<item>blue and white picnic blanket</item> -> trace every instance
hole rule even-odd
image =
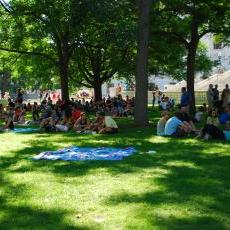
[[[74,161],[97,160],[110,160],[112,161],[121,160],[125,157],[127,157],[135,153],[136,149],[132,147],[126,148],[107,148],[103,147],[101,148],[83,147],[71,146],[73,147],[64,148],[60,150],[56,151],[53,151],[43,152],[32,158],[35,160],[39,160],[43,159],[50,160],[55,160]]]
[[[29,133],[38,131],[39,129],[27,127],[23,128],[14,128],[14,130],[12,130],[12,132],[17,133]]]

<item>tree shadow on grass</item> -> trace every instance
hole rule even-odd
[[[164,167],[165,163],[175,160],[187,161],[196,163],[201,162],[201,166],[211,163],[214,156],[214,154],[210,154],[210,161],[207,157],[202,163],[202,158],[207,156],[201,153],[209,148],[206,143],[199,142],[196,144],[191,144],[178,140],[167,138],[164,143],[157,144],[157,142],[153,143],[148,140],[151,135],[150,131],[143,140],[141,136],[137,137],[135,133],[125,139],[125,135],[113,136],[92,136],[88,135],[82,136],[74,136],[68,133],[65,135],[56,135],[53,141],[48,141],[47,136],[37,136],[36,140],[31,140],[27,143],[29,147],[15,151],[15,157],[2,160],[5,165],[1,165],[5,168],[11,164],[23,159],[27,159],[41,152],[46,151],[55,150],[73,145],[84,147],[125,147],[134,146],[138,151],[138,154],[135,154],[121,161],[88,161],[82,162],[44,161],[34,161],[30,160],[28,167],[24,166],[16,170],[19,171],[24,172],[28,170],[47,170],[52,171],[63,176],[81,176],[87,174],[88,171],[98,168],[106,168],[109,172],[114,174],[125,173],[130,173],[140,171],[143,169],[157,167]],[[144,154],[150,150],[156,150],[157,154],[153,156],[146,154]],[[216,143],[211,143],[210,151],[215,144]]]
[[[200,229],[205,230],[226,230],[230,229],[228,228],[221,223],[221,221],[215,218],[207,216],[202,216],[204,217],[198,216],[191,216],[183,218],[173,217],[171,216],[167,218],[165,217],[158,216],[158,218],[156,222],[152,224],[166,227],[166,229],[173,230],[196,230]]]
[[[0,229],[32,229],[37,230],[64,229],[73,230],[77,229],[84,230],[93,229],[81,224],[77,225],[65,221],[65,217],[73,214],[65,210],[55,209],[46,209],[38,208],[23,204],[26,199],[28,198],[29,194],[24,184],[14,184],[5,178],[3,170],[0,175],[1,192],[0,195]]]
[[[1,205],[0,210],[0,215],[2,212],[3,218],[0,219],[0,229],[32,229],[36,230],[39,229],[44,230],[57,229],[61,229],[76,230],[74,229],[84,230],[93,229],[86,226],[79,225],[75,226],[70,223],[64,221],[64,217],[70,213],[65,211],[52,209],[50,210],[43,210],[36,208],[28,206],[18,205],[7,204],[1,196],[0,198]]]
[[[132,134],[125,140],[126,132],[116,137],[112,136],[94,136],[85,135],[87,136],[76,137],[69,134],[62,136],[56,135],[51,145],[46,139],[45,135],[34,141],[28,141],[29,147],[15,151],[15,158],[12,162],[16,163],[42,151],[58,149],[62,145],[72,145],[98,147],[102,138],[102,146],[109,147],[133,146],[137,148],[139,153],[117,162],[100,161],[72,162],[28,161],[28,165],[24,165],[15,169],[11,167],[11,162],[12,158],[4,158],[2,163],[1,168],[9,172],[14,172],[21,173],[30,171],[47,172],[52,172],[58,177],[78,177],[85,176],[93,170],[97,178],[97,170],[104,169],[109,173],[114,176],[125,174],[137,174],[144,175],[148,169],[153,175],[148,178],[143,178],[149,185],[149,190],[139,194],[126,192],[112,194],[104,200],[106,206],[114,207],[120,204],[148,204],[153,210],[139,207],[138,211],[134,210],[134,215],[140,211],[140,218],[151,222],[151,216],[155,217],[154,223],[150,223],[153,227],[154,224],[167,229],[221,229],[225,230],[230,224],[227,217],[230,212],[230,206],[228,205],[230,197],[229,191],[230,187],[230,156],[221,151],[221,148],[228,150],[230,146],[225,143],[215,142],[211,143],[199,142],[190,143],[190,140],[177,140],[168,138],[159,144],[148,140],[151,135],[150,131],[142,139],[142,135]],[[178,208],[189,203],[188,207],[198,209],[199,215],[190,212],[187,217],[163,216],[151,212],[156,209],[163,204],[172,205]],[[153,155],[145,154],[150,149],[157,150],[157,154]],[[157,173],[154,175],[156,169],[165,171],[166,173]],[[159,191],[155,189],[158,185],[161,189]],[[50,222],[55,221],[55,218]]]
[[[150,187],[149,191],[139,194],[127,192],[116,193],[104,200],[105,204],[114,207],[121,204],[134,205],[146,204],[152,207],[152,210],[138,207],[139,212],[143,214],[140,218],[147,220],[151,220],[155,216],[152,226],[161,226],[167,229],[204,229],[227,230],[230,226],[230,207],[229,203],[230,195],[230,155],[222,155],[215,153],[202,153],[202,147],[194,151],[189,153],[189,146],[181,155],[177,153],[154,157],[154,166],[166,170],[166,173],[149,179]],[[177,211],[187,206],[194,209],[195,213],[198,212],[200,216],[191,215],[191,211],[183,218],[174,216],[171,214],[166,217],[151,212],[159,208],[163,205],[170,206],[174,206]],[[186,145],[181,144],[181,149],[186,149]],[[158,185],[161,189],[157,190]],[[169,144],[163,144],[166,146]]]

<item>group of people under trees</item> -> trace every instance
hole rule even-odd
[[[152,103],[153,109],[156,103],[157,103],[160,110],[169,110],[174,107],[175,103],[175,102],[174,98],[170,97],[167,96],[160,91],[157,91],[152,93]]]
[[[73,130],[80,133],[118,133],[118,127],[114,119],[116,117],[128,116],[133,115],[134,102],[134,98],[130,98],[127,96],[124,100],[120,94],[116,97],[112,98],[109,97],[98,102],[82,100],[72,100],[67,103],[60,99],[54,104],[50,97],[45,98],[39,105],[38,102],[23,104],[23,100],[18,101],[18,97],[15,101],[9,98],[7,107],[5,109],[3,105],[0,105],[0,119],[5,120],[5,124],[0,130],[13,129],[15,124],[22,124],[39,125],[41,130],[48,131],[65,131]],[[26,121],[25,117],[27,113],[31,113],[33,120],[31,121]],[[88,118],[90,114],[96,114],[96,118],[92,121]]]
[[[5,125],[0,129],[14,129],[14,124],[35,124],[40,126],[40,129],[48,132],[53,131],[66,131],[73,130],[79,133],[118,133],[118,128],[117,124],[113,118],[133,115],[134,105],[134,99],[127,96],[124,100],[121,95],[113,98],[109,97],[97,102],[82,100],[72,100],[67,103],[59,99],[54,103],[48,95],[39,105],[38,102],[23,104],[23,96],[21,90],[18,90],[18,95],[15,101],[9,99],[7,108],[0,104],[0,119],[5,120]],[[180,103],[174,115],[170,119],[170,110],[175,104],[174,100],[161,93],[153,94],[154,98],[154,105],[157,97],[160,110],[162,111],[162,116],[157,125],[157,135],[166,136],[183,137],[189,135],[195,135],[205,139],[228,139],[230,134],[230,91],[227,84],[221,95],[218,90],[218,85],[214,87],[210,84],[207,94],[208,107],[204,104],[198,108],[198,110],[194,116],[190,115],[189,110],[191,103],[191,93],[183,86]],[[33,121],[26,121],[26,114],[31,112]],[[96,118],[90,122],[89,115],[96,113]],[[202,129],[197,129],[204,121],[206,119],[205,124]]]
[[[210,85],[207,94],[208,108],[205,103],[198,108],[198,110],[194,116],[189,115],[189,110],[191,103],[191,95],[189,91],[184,87],[182,88],[182,92],[180,104],[177,112],[170,118],[169,110],[162,110],[162,117],[159,121],[157,125],[157,135],[163,136],[184,137],[188,135],[194,135],[201,138],[206,139],[211,139],[230,140],[230,91],[228,85],[228,83],[223,91],[221,97],[218,90],[218,86],[213,87],[213,85]],[[201,125],[206,117],[205,125],[200,129],[195,128],[197,125]]]
[[[226,108],[230,102],[230,91],[229,86],[230,85],[226,84],[224,89],[223,90],[221,94],[218,89],[218,85],[213,86],[213,84],[210,84],[207,93],[207,98],[209,110],[216,109],[220,110]]]

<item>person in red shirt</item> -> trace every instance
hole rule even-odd
[[[73,125],[80,117],[82,112],[77,106],[75,107],[74,108],[72,112],[72,120],[71,118]]]

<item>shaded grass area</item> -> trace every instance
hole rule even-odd
[[[130,119],[123,118],[119,120],[121,131],[118,135],[80,135],[69,133],[45,134],[47,133],[26,134],[0,133],[0,228],[5,229],[154,229],[218,229],[230,229],[230,150],[229,143],[219,142],[205,142],[194,139],[173,139],[154,136],[154,128],[156,124],[158,113],[151,114],[151,126],[144,129],[133,127]],[[54,161],[34,161],[30,158],[42,151],[59,149],[70,145],[100,147],[122,147],[133,146],[137,148],[138,153],[121,161],[114,162],[106,161],[72,162]],[[150,150],[156,150],[156,154],[151,155],[146,152]]]

